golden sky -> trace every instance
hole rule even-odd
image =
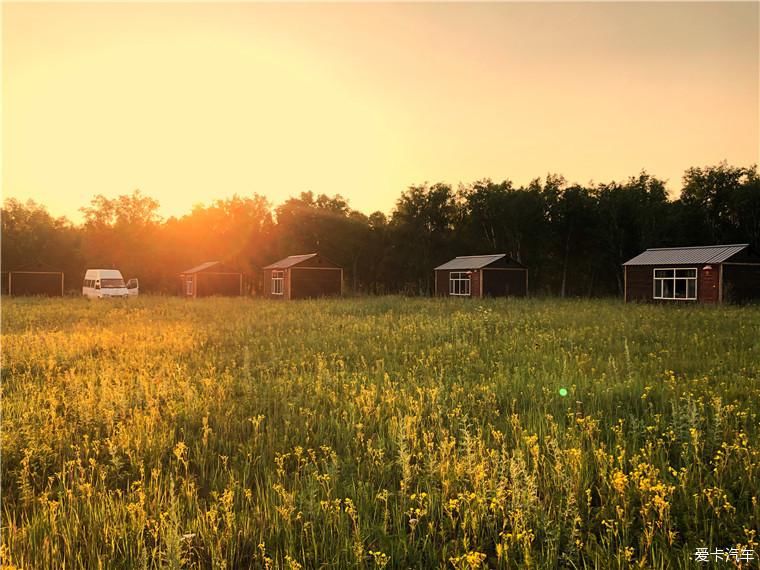
[[[345,195],[356,210],[389,212],[401,191],[411,184],[442,181],[455,184],[487,177],[523,184],[554,171],[575,182],[620,180],[643,169],[668,180],[670,192],[678,192],[683,169],[724,160],[742,167],[758,161],[759,4],[755,3],[656,3],[178,4],[3,4],[2,181],[4,197],[32,198],[46,205],[52,214],[80,220],[77,210],[99,192],[111,197],[138,189],[160,201],[162,216],[187,214],[193,205],[236,194],[261,193],[276,204],[303,191]]]

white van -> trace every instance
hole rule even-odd
[[[90,298],[108,298],[117,297],[126,298],[132,296],[137,296],[139,292],[139,284],[136,278],[131,279],[125,285],[121,272],[113,269],[87,269],[85,276],[82,291],[83,296]]]

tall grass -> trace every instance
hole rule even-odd
[[[690,568],[697,547],[758,549],[760,478],[760,308],[636,306],[609,301],[506,300],[470,301],[387,298],[281,303],[234,299],[187,301],[169,298],[141,298],[127,303],[68,300],[4,300],[2,383],[2,558],[6,567],[33,568],[480,568]]]

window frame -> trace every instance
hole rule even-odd
[[[696,267],[655,267],[652,274],[653,290],[653,300],[678,301],[698,301],[698,287],[699,269]],[[685,296],[682,297],[676,296],[677,287],[678,282],[683,282],[685,289]],[[670,282],[672,289],[672,296],[664,296],[665,290],[665,282]],[[693,276],[684,277],[677,274],[678,271],[693,271]],[[689,282],[693,282],[693,296],[689,296]],[[669,272],[672,274],[665,276],[658,276],[658,272]],[[660,295],[657,294],[658,288],[658,281],[660,285]]]
[[[460,296],[464,297],[472,295],[472,273],[464,271],[451,271],[449,274],[449,296]],[[465,292],[461,292],[464,288]]]
[[[284,295],[284,286],[285,270],[272,270],[271,279],[271,295]]]
[[[102,289],[116,289],[125,288],[126,286],[123,278],[102,278],[100,284]]]

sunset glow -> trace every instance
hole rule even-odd
[[[79,220],[78,208],[100,193],[110,197],[138,189],[160,201],[162,216],[183,215],[196,203],[257,192],[276,204],[303,191],[345,195],[356,210],[389,212],[400,192],[410,184],[441,181],[455,184],[487,177],[523,184],[553,171],[577,182],[619,180],[644,170],[668,180],[669,191],[677,192],[684,168],[723,161],[744,165],[758,161],[758,4],[686,3],[502,4],[3,4],[3,195],[42,202],[54,214]]]

